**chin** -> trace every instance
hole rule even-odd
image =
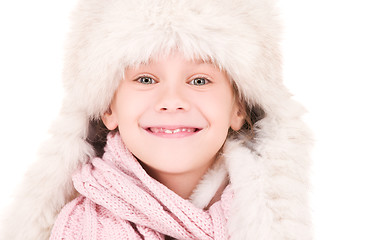
[[[205,171],[212,163],[212,159],[211,161],[205,160],[207,161],[198,161],[198,157],[194,159],[190,157],[190,159],[182,158],[182,156],[170,156],[166,158],[160,158],[162,157],[157,158],[155,157],[154,161],[145,161],[139,160],[142,164],[142,165],[154,170],[162,173],[177,174],[182,174],[197,171]]]

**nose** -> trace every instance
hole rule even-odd
[[[157,101],[156,102],[155,106],[155,110],[159,112],[181,112],[188,111],[190,108],[190,104],[183,90],[176,86],[166,86],[159,92],[159,96]]]

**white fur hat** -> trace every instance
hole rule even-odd
[[[311,239],[308,205],[307,199],[310,135],[300,118],[304,111],[292,98],[287,89],[283,86],[279,45],[280,27],[274,0],[80,0],[73,16],[73,24],[68,43],[64,72],[64,82],[66,93],[60,115],[51,128],[51,138],[41,147],[39,159],[28,172],[5,221],[1,239],[47,239],[56,217],[62,207],[76,195],[71,180],[72,172],[96,155],[95,143],[88,139],[93,132],[92,125],[107,109],[120,82],[125,68],[177,50],[183,53],[187,58],[208,60],[227,72],[258,121],[253,124],[254,137],[251,141],[240,137],[225,144],[228,171],[235,191],[234,207],[234,218],[230,220],[229,229],[232,239]]]

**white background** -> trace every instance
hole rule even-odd
[[[372,0],[281,0],[282,17],[285,27],[282,44],[284,57],[284,78],[286,84],[294,94],[296,99],[304,104],[309,112],[305,118],[315,134],[316,144],[313,153],[311,205],[312,206],[315,238],[319,240],[350,239],[377,239],[377,156],[376,152],[377,144],[376,84],[377,80],[377,8]],[[20,180],[26,168],[34,159],[40,142],[46,137],[50,123],[57,115],[62,97],[61,74],[63,50],[63,44],[68,27],[69,13],[76,1],[21,0],[17,1],[1,1],[0,6],[0,121],[1,130],[0,147],[1,152],[0,185],[1,192],[0,207],[5,206],[13,189]]]

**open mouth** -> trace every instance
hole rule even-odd
[[[183,137],[192,135],[202,130],[201,128],[189,127],[149,127],[144,129],[150,133],[158,136],[169,137]]]

